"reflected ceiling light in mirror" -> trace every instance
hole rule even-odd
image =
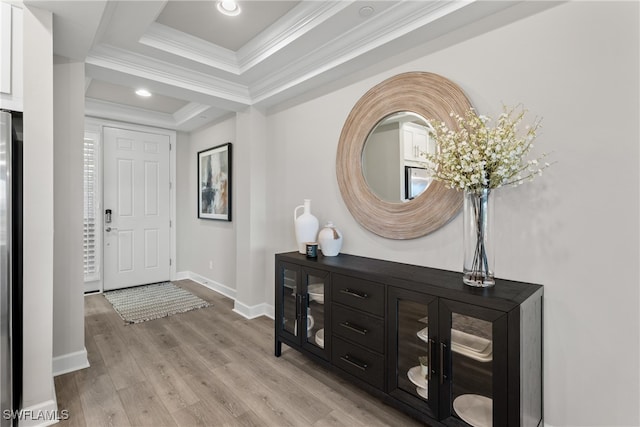
[[[218,11],[225,15],[230,16],[236,16],[241,13],[241,9],[236,1],[217,1],[217,7]]]
[[[148,90],[141,88],[135,91],[136,94],[141,97],[149,97],[153,95],[148,91]]]

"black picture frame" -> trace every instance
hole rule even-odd
[[[228,221],[232,221],[232,143],[228,142],[199,152],[197,153],[198,211],[198,218],[205,219]]]

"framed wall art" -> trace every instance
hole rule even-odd
[[[228,221],[232,221],[232,192],[232,145],[230,142],[209,149],[198,152],[197,156],[198,170],[198,218]]]

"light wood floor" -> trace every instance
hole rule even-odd
[[[191,281],[185,280],[177,283],[213,304],[210,307],[134,325],[125,325],[102,295],[93,295],[85,298],[85,341],[91,368],[55,377],[55,383],[59,410],[68,409],[71,418],[57,425],[64,426],[297,426],[416,426],[421,425],[284,345],[282,357],[273,356],[273,321],[265,317],[248,320],[232,312],[232,301]]]

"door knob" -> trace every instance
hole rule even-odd
[[[106,232],[116,231],[118,230],[117,228],[107,227],[106,230]]]

